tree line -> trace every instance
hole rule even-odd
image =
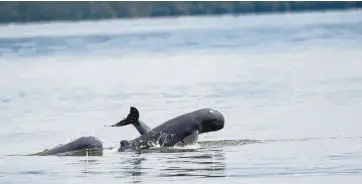
[[[51,21],[58,20],[94,20],[99,19],[122,18],[149,17],[175,16],[190,15],[235,14],[236,15],[248,13],[264,13],[283,12],[306,11],[331,10],[336,10],[358,8],[362,8],[362,1],[272,1],[221,1],[217,2],[193,1],[158,1],[82,1],[75,2],[67,1],[25,1],[21,2],[11,1],[2,1],[0,4],[0,23],[23,22]]]

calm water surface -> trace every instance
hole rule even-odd
[[[147,183],[278,183],[362,183],[362,11],[342,12],[230,17],[232,16],[98,21],[68,23],[66,22],[22,25],[6,25],[0,26],[0,167],[0,183]],[[189,150],[177,150],[166,152],[117,153],[116,149],[106,149],[103,157],[40,157],[19,155],[37,152],[69,141],[81,136],[94,135],[104,141],[104,146],[117,148],[120,140],[136,138],[139,133],[132,127],[112,128],[104,126],[113,124],[127,115],[130,106],[136,106],[140,111],[142,120],[152,127],[178,115],[200,108],[208,107],[220,110],[226,118],[226,126],[222,131],[201,135],[199,146]]]

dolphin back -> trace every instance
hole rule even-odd
[[[48,149],[44,151],[33,155],[41,156],[56,155],[61,155],[59,154],[67,155],[67,153],[71,153],[72,152],[75,154],[80,154],[82,151],[82,153],[88,150],[93,150],[97,149],[98,150],[102,150],[103,146],[101,141],[98,138],[90,136],[91,137],[81,137],[75,140],[63,145],[60,145],[51,149]]]

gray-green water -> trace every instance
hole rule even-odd
[[[157,19],[123,20],[68,23],[55,23],[0,26],[0,183],[138,183],[243,183],[362,183],[362,113],[362,11],[342,12],[230,17],[196,17]],[[147,151],[140,153],[117,153],[116,149],[120,140],[135,138],[139,133],[132,127],[112,128],[104,126],[113,124],[127,115],[131,105],[140,110],[142,120],[152,127],[178,115],[200,108],[208,107],[220,110],[227,120],[222,131],[201,135],[199,147],[183,150],[169,150]],[[105,150],[102,157],[59,157],[13,156],[38,152],[83,136],[94,135],[104,142],[104,146],[116,148]]]

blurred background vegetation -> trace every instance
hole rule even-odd
[[[99,19],[122,18],[147,17],[175,16],[188,15],[235,14],[236,15],[248,13],[267,13],[282,12],[305,11],[330,10],[337,10],[355,8],[362,8],[362,1],[273,1],[222,1],[218,2],[192,1],[120,1],[96,1],[75,2],[67,1],[60,2],[54,1],[38,1],[28,2],[4,1],[0,3],[0,23],[23,22],[48,21],[61,20],[92,20]]]

